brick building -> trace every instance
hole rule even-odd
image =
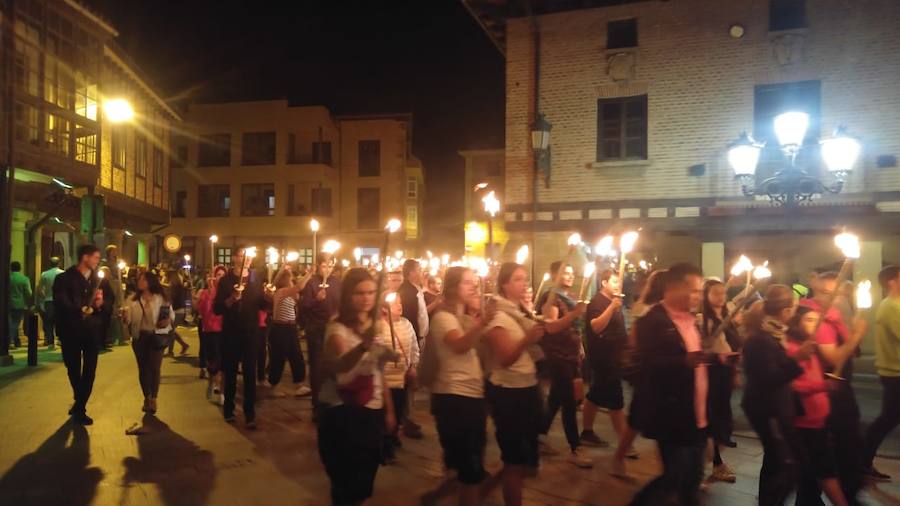
[[[283,100],[192,105],[185,114],[185,134],[172,141],[177,165],[173,172],[173,220],[163,232],[181,237],[181,254],[192,254],[200,266],[207,267],[214,252],[217,263],[228,263],[236,245],[243,244],[299,251],[303,262],[311,262],[313,255],[310,219],[320,221],[319,244],[330,238],[342,242],[342,256],[351,257],[353,247],[362,247],[366,256],[378,252],[387,220],[397,216],[404,225],[402,235],[395,238],[393,245],[398,249],[416,250],[420,236],[424,181],[422,165],[411,153],[412,117],[407,114],[367,116],[336,116],[323,106],[291,106]],[[213,233],[220,238],[213,253],[208,239]]]
[[[518,243],[533,243],[538,272],[565,253],[565,236],[576,229],[590,241],[606,233],[642,227],[636,257],[656,259],[663,265],[682,260],[702,265],[708,275],[722,276],[739,253],[770,261],[779,281],[804,276],[810,269],[833,266],[840,258],[831,238],[844,225],[861,235],[863,252],[854,275],[874,279],[882,263],[900,263],[900,173],[895,160],[900,147],[900,38],[895,37],[895,20],[900,19],[900,2],[889,0],[795,0],[567,1],[555,0],[515,1],[461,0],[506,57],[506,197],[504,218],[511,237],[505,253],[510,256]],[[800,162],[814,174],[823,173],[816,143],[842,124],[863,140],[863,153],[839,195],[818,196],[795,210],[773,205],[765,197],[745,198],[726,159],[727,145],[745,130],[770,143],[759,164],[758,178],[772,173],[779,155],[770,124],[775,115],[794,108],[808,113],[812,119],[806,142],[811,148]],[[530,130],[538,112],[552,122],[549,184],[542,173],[535,177]]]

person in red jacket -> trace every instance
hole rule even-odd
[[[801,483],[817,482],[834,506],[846,505],[847,501],[839,483],[833,445],[829,440],[826,423],[831,407],[828,393],[829,387],[818,355],[814,353],[796,361],[804,372],[792,381],[791,386],[802,408],[795,416],[794,423],[799,453],[804,461],[801,470]],[[800,306],[791,322],[785,346],[788,356],[795,357],[804,342],[812,338],[815,333],[820,314],[808,307]],[[797,504],[802,506],[806,501],[798,501]]]

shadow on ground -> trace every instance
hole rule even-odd
[[[67,421],[36,450],[18,460],[0,480],[0,504],[21,506],[32,505],[62,504],[74,506],[85,506],[91,503],[105,474],[100,468],[90,467],[90,440],[88,432],[83,426]]]
[[[137,440],[139,458],[128,457],[123,460],[125,471],[123,479],[123,494],[127,494],[134,485],[154,484],[158,490],[161,503],[167,506],[186,505],[194,505],[198,506],[206,504],[215,485],[217,471],[214,466],[212,453],[199,447],[193,442],[172,431],[168,425],[151,415],[144,415]],[[129,501],[120,501],[125,504]]]

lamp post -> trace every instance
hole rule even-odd
[[[742,193],[746,196],[766,195],[771,202],[791,208],[811,200],[815,194],[835,194],[842,191],[844,182],[858,159],[861,149],[859,140],[847,134],[843,126],[838,127],[833,136],[820,142],[820,153],[834,181],[827,183],[797,165],[798,154],[806,148],[803,143],[809,124],[809,115],[795,110],[778,115],[773,122],[776,138],[788,162],[787,166],[761,182],[756,183],[756,170],[764,144],[756,142],[747,132],[742,133],[737,140],[728,145],[727,159],[741,185]]]
[[[488,215],[488,248],[486,248],[486,255],[490,263],[493,263],[494,259],[493,226],[493,219],[500,209],[500,203],[496,196],[494,191],[490,191],[482,200],[485,211]]]

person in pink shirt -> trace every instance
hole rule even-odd
[[[211,399],[216,396],[215,400],[220,402],[221,392],[221,346],[222,316],[216,314],[213,310],[213,305],[219,280],[226,274],[225,266],[218,265],[214,270],[213,275],[209,282],[209,287],[201,290],[198,295],[197,309],[201,316],[202,327],[201,340],[201,349],[205,359],[208,378],[207,398]]]
[[[804,372],[792,381],[791,386],[802,407],[795,416],[794,425],[796,432],[796,441],[803,464],[800,470],[801,483],[817,482],[834,506],[845,506],[847,502],[838,479],[833,445],[830,441],[825,426],[831,408],[828,393],[829,388],[817,353],[802,357],[797,362]],[[813,336],[820,317],[819,313],[807,307],[800,306],[789,324],[788,338],[785,343],[788,356],[795,357],[800,352],[802,344]]]

